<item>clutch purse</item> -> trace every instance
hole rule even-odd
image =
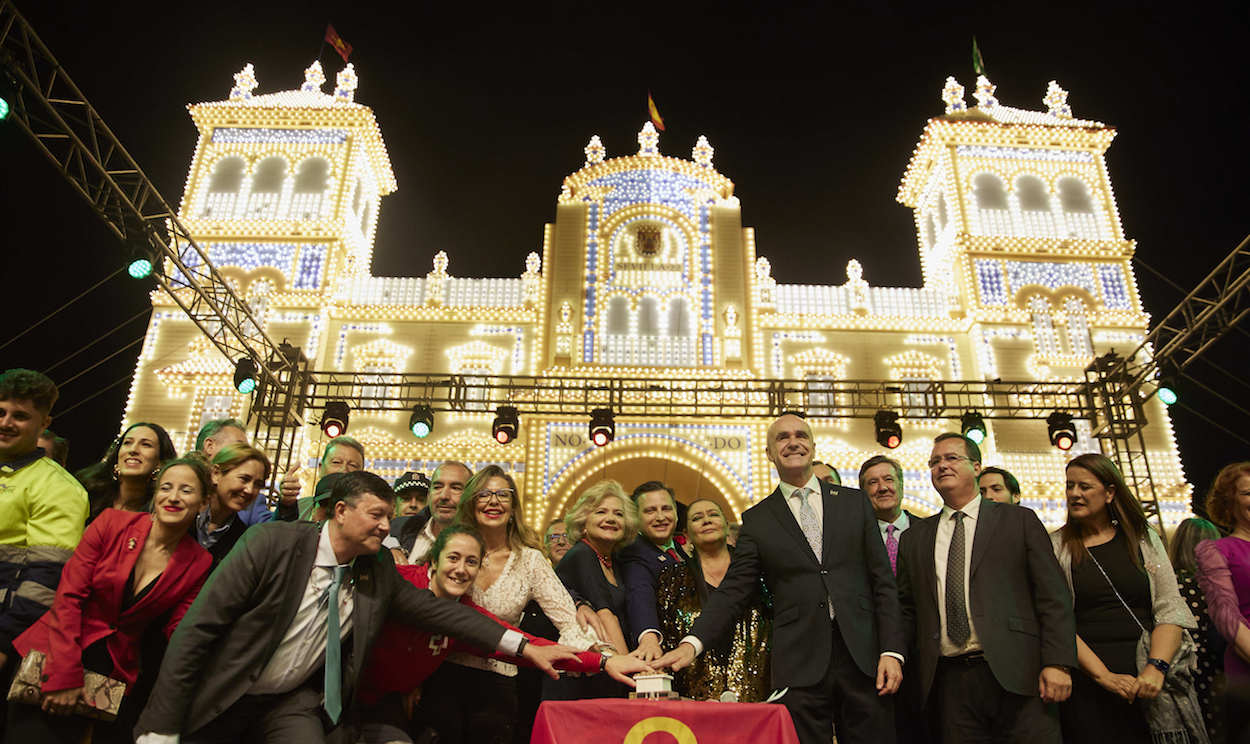
[[[84,670],[83,696],[90,704],[76,704],[75,714],[110,722],[116,718],[126,689],[126,683],[95,672]],[[7,696],[8,701],[40,705],[42,684],[45,678],[43,671],[46,658],[41,651],[31,650],[22,660]]]

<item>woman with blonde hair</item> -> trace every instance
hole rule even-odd
[[[197,541],[212,555],[214,568],[223,560],[248,526],[239,515],[252,505],[271,472],[270,461],[263,451],[244,443],[236,443],[225,447],[216,453],[211,462],[212,487],[205,508],[198,515],[195,524]]]
[[[523,502],[512,477],[498,465],[488,465],[477,472],[466,484],[459,502],[455,522],[473,528],[482,538],[486,547],[470,599],[509,625],[517,625],[527,603],[533,598],[560,632],[559,642],[581,652],[592,647],[597,639],[579,629],[574,602],[547,561],[535,532],[524,523]],[[516,677],[517,667],[511,663],[460,652],[450,654],[446,662],[427,680],[420,702],[423,716],[443,744],[511,742],[518,715]]]
[[[585,598],[599,617],[607,632],[600,646],[608,653],[627,654],[631,649],[626,639],[636,637],[636,631],[626,627],[626,590],[619,572],[618,551],[638,537],[639,524],[637,508],[617,481],[603,480],[589,487],[578,499],[565,517],[566,530],[572,546],[557,566],[556,572],[569,590]],[[545,683],[544,697],[550,699],[572,699],[594,697],[621,697],[627,692],[623,686],[607,677],[563,679],[553,684]]]

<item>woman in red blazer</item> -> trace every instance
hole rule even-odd
[[[140,647],[145,630],[160,621],[167,639],[192,603],[211,568],[212,558],[198,543],[192,528],[211,486],[206,465],[196,457],[168,461],[159,471],[152,513],[105,509],[89,526],[63,571],[52,608],[13,643],[23,657],[34,650],[45,654],[41,707],[11,704],[5,738],[9,742],[81,741],[92,721],[74,713],[75,705],[86,700],[83,694],[84,670],[94,671],[127,683],[127,692],[115,722],[95,722],[93,742],[132,741],[132,720],[145,704],[130,694],[141,668]]]

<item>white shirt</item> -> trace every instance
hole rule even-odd
[[[417,537],[414,542],[414,546],[409,555],[408,560],[410,564],[415,564],[421,561],[429,551],[435,541],[436,537],[432,530],[432,525],[434,520],[432,516],[426,523]]]
[[[894,522],[888,522],[878,519],[877,524],[884,544],[887,539],[887,527],[892,523],[895,527],[894,535],[896,540],[901,540],[901,535],[910,527],[910,521],[906,511],[900,511],[899,515]]]
[[[308,580],[295,615],[272,656],[246,694],[270,694],[287,692],[296,688],[324,663],[329,605],[324,597],[332,582],[335,568],[339,565],[330,541],[328,521],[322,528],[313,569]],[[339,608],[340,638],[344,638],[351,632],[354,603],[354,586],[349,573],[340,586],[337,599]]]
[[[947,629],[945,582],[949,552],[954,529],[953,509],[948,506],[943,507],[936,534],[934,559],[941,630],[940,643],[942,656],[955,656],[982,650],[972,618],[969,589],[970,565],[974,540],[982,497],[978,495],[960,510],[966,515],[963,520],[965,537],[964,580],[964,600],[971,632],[968,641],[959,647],[947,638]]]

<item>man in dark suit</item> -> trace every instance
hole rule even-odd
[[[859,490],[822,483],[812,473],[814,442],[809,424],[798,414],[784,414],[769,427],[766,452],[782,480],[773,494],[745,512],[736,550],[725,578],[706,603],[689,636],[652,666],[680,669],[690,664],[703,647],[722,641],[755,592],[762,577],[774,600],[772,683],[791,714],[801,743],[828,744],[836,725],[839,744],[889,744],[894,741],[893,694],[901,683],[904,639],[896,587],[868,498]]]
[[[445,602],[403,580],[395,570],[388,551],[379,552],[393,508],[393,495],[387,482],[370,473],[354,471],[336,483],[326,510],[331,515],[324,524],[275,521],[250,529],[214,573],[170,640],[156,687],[134,730],[140,742],[235,742],[242,740],[321,742],[351,704],[361,667],[385,620],[391,618],[512,655],[522,655],[550,674],[552,659],[566,655],[568,649],[533,646],[517,641],[521,636],[456,603]]]
[[[415,563],[421,560],[432,545],[439,532],[454,521],[458,504],[464,489],[473,473],[465,463],[447,460],[440,464],[433,472],[427,505],[414,515],[400,517],[394,520],[391,540],[387,540],[387,547],[400,552],[394,556],[406,563]],[[390,544],[394,540],[397,544]]]
[[[683,562],[687,557],[681,546],[673,540],[678,520],[676,499],[672,490],[660,481],[649,481],[636,487],[631,496],[639,512],[640,532],[639,537],[619,552],[627,602],[625,624],[626,642],[637,643],[636,655],[648,662],[662,655],[660,625],[656,602],[656,589],[660,572],[666,567]]]
[[[915,705],[929,707],[944,742],[1060,742],[1058,721],[1047,714],[1043,703],[1064,701],[1071,692],[1071,670],[1076,664],[1075,620],[1069,591],[1044,528],[1032,510],[982,499],[976,483],[982,457],[976,444],[958,433],[937,436],[929,461],[931,481],[945,503],[941,513],[913,523],[901,539],[898,578],[903,613],[912,643],[911,675],[917,678]]]

